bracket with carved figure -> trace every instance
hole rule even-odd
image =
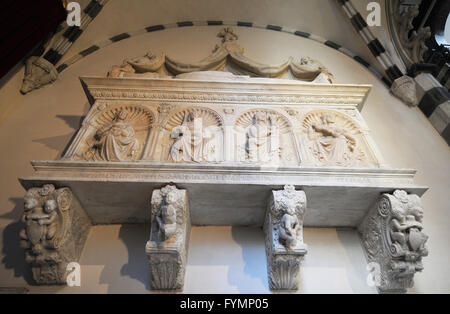
[[[183,290],[189,238],[190,234],[190,225],[189,204],[186,190],[177,189],[174,185],[168,185],[160,189],[153,191],[151,202],[151,227],[150,238],[145,248],[149,263],[151,279],[151,290],[170,290],[181,291]]]
[[[68,274],[67,265],[72,262],[78,262],[92,223],[69,188],[56,189],[54,185],[47,184],[41,187],[29,188],[25,196],[24,213],[22,218],[25,228],[20,232],[21,246],[25,248],[26,260],[32,269],[33,277],[36,283],[42,285],[65,284]]]
[[[290,185],[286,185],[283,190],[277,191],[273,191],[269,202],[264,225],[268,271],[269,286],[271,290],[298,290],[298,280],[301,262],[307,251],[307,245],[303,243],[303,220],[306,209],[306,194],[302,191],[296,191],[294,186]]]
[[[422,257],[427,256],[429,252],[425,246],[428,236],[423,233],[423,210],[420,199],[417,195],[400,190],[396,190],[393,194],[384,193],[368,213],[359,227],[368,262],[378,264],[380,273],[374,276],[378,291],[382,293],[406,293],[408,288],[412,288],[414,274],[423,270]]]

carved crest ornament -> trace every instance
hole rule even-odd
[[[368,260],[379,264],[381,276],[378,288],[380,292],[405,292],[413,283],[413,275],[423,269],[422,258],[427,255],[422,219],[423,212],[419,198],[427,189],[413,184],[414,170],[387,168],[360,112],[370,89],[368,85],[340,85],[322,64],[309,58],[296,61],[292,58],[278,66],[270,66],[248,59],[237,42],[238,37],[229,27],[219,33],[222,42],[209,57],[197,63],[182,63],[163,54],[149,53],[142,57],[127,59],[119,66],[113,66],[106,77],[82,77],[92,106],[61,160],[32,162],[36,175],[19,179],[26,190],[21,241],[37,284],[64,284],[67,278],[67,264],[78,260],[91,224],[149,223],[151,227],[146,247],[152,290],[182,291],[184,284],[191,225],[263,226],[266,246],[268,283],[271,290],[294,290],[298,288],[301,263],[309,250],[303,239],[303,227],[334,227],[359,228]]]
[[[184,78],[183,74],[204,71],[227,71],[239,75],[247,75],[255,77],[278,78],[284,76],[288,70],[294,78],[304,81],[319,83],[333,83],[334,79],[332,74],[328,72],[327,68],[318,61],[307,57],[303,57],[298,61],[291,57],[286,61],[278,65],[273,66],[260,63],[250,59],[244,55],[244,48],[237,44],[238,36],[234,33],[232,28],[228,27],[223,29],[218,35],[222,40],[222,43],[214,48],[213,53],[204,59],[196,63],[184,63],[173,59],[163,53],[157,54],[153,52],[149,52],[144,56],[124,60],[122,65],[113,66],[109,72],[107,77],[151,77],[156,78],[176,75],[180,78]]]

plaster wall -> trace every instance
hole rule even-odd
[[[23,191],[16,177],[32,175],[32,169],[28,160],[58,159],[76,131],[89,106],[77,77],[84,75],[105,75],[111,64],[120,64],[124,58],[143,55],[150,50],[167,52],[171,57],[188,62],[199,60],[208,55],[219,39],[215,36],[221,28],[210,26],[172,29],[148,34],[126,40],[100,50],[64,71],[56,83],[24,96],[17,94],[24,69],[19,69],[0,90],[0,106],[12,108],[0,124],[0,145],[1,149],[0,180],[0,286],[28,287],[31,292],[97,293],[116,292],[148,293],[148,269],[144,248],[148,235],[148,225],[97,226],[92,229],[81,259],[82,286],[77,288],[59,287],[30,287],[30,275],[19,245],[18,235],[21,227],[19,221],[23,208]],[[449,245],[450,234],[449,223],[450,149],[419,109],[408,107],[390,95],[385,86],[355,61],[332,49],[307,39],[267,30],[235,27],[241,45],[246,48],[247,56],[264,63],[277,64],[291,56],[311,56],[323,62],[335,76],[339,83],[374,84],[362,113],[387,163],[393,167],[418,169],[415,183],[431,187],[422,199],[425,210],[425,231],[430,237],[428,244],[430,256],[424,259],[425,270],[416,276],[414,293],[450,292]],[[185,293],[268,292],[263,235],[260,229],[221,227],[198,227],[192,229],[185,287]],[[313,229],[306,228],[304,238],[310,249],[303,265],[300,293],[320,292],[351,293],[373,293],[374,289],[366,285],[367,272],[365,268],[365,259],[355,230]],[[83,48],[108,27],[98,17],[90,27],[90,34],[85,34]],[[272,22],[268,15],[264,23]],[[115,0],[110,5],[120,5]],[[119,33],[111,31],[110,36]]]

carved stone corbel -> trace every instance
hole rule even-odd
[[[25,195],[24,213],[21,220],[26,226],[20,233],[21,245],[25,250],[27,264],[31,266],[34,280],[37,284],[44,285],[65,284],[68,273],[67,266],[70,262],[78,262],[91,225],[90,220],[69,188],[55,189],[54,185],[48,184],[40,188],[30,188]]]
[[[296,191],[294,186],[290,185],[286,185],[283,190],[277,191],[273,191],[267,208],[264,226],[269,284],[271,290],[298,290],[298,279],[301,261],[307,252],[307,245],[303,243],[303,221],[306,208],[306,194],[302,191]]]
[[[414,79],[406,75],[405,75],[396,79],[393,83],[390,89],[393,95],[397,97],[403,101],[410,106],[414,106],[418,104],[417,93],[417,87]]]
[[[375,263],[375,270],[379,269],[379,273],[373,274],[377,288],[380,293],[406,293],[407,289],[413,287],[413,278],[415,273],[423,270],[422,257],[427,256],[428,252],[425,246],[428,236],[423,233],[423,210],[419,196],[412,194],[408,194],[404,191],[397,190],[392,194],[383,194],[372,209],[367,214],[359,228],[362,238],[363,245],[369,263]]]
[[[146,252],[149,262],[151,278],[151,290],[169,290],[182,291],[183,289],[189,239],[190,231],[190,220],[188,199],[186,190],[181,190],[172,185],[168,185],[160,189],[153,191],[151,202],[151,227],[150,238],[146,245]]]
[[[41,57],[32,56],[27,60],[25,68],[25,74],[22,85],[21,89],[21,93],[25,94],[46,85],[55,82],[58,76],[58,73],[54,65],[45,59]]]

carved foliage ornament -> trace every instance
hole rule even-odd
[[[363,244],[366,250],[369,262],[374,262],[379,264],[381,272],[380,277],[380,282],[378,288],[381,292],[406,292],[407,289],[412,287],[414,274],[423,270],[422,257],[427,256],[429,252],[425,246],[428,236],[423,233],[423,210],[419,196],[412,194],[407,194],[405,191],[397,190],[392,194],[383,194],[378,201],[376,206],[371,210],[359,229],[362,234]]]

